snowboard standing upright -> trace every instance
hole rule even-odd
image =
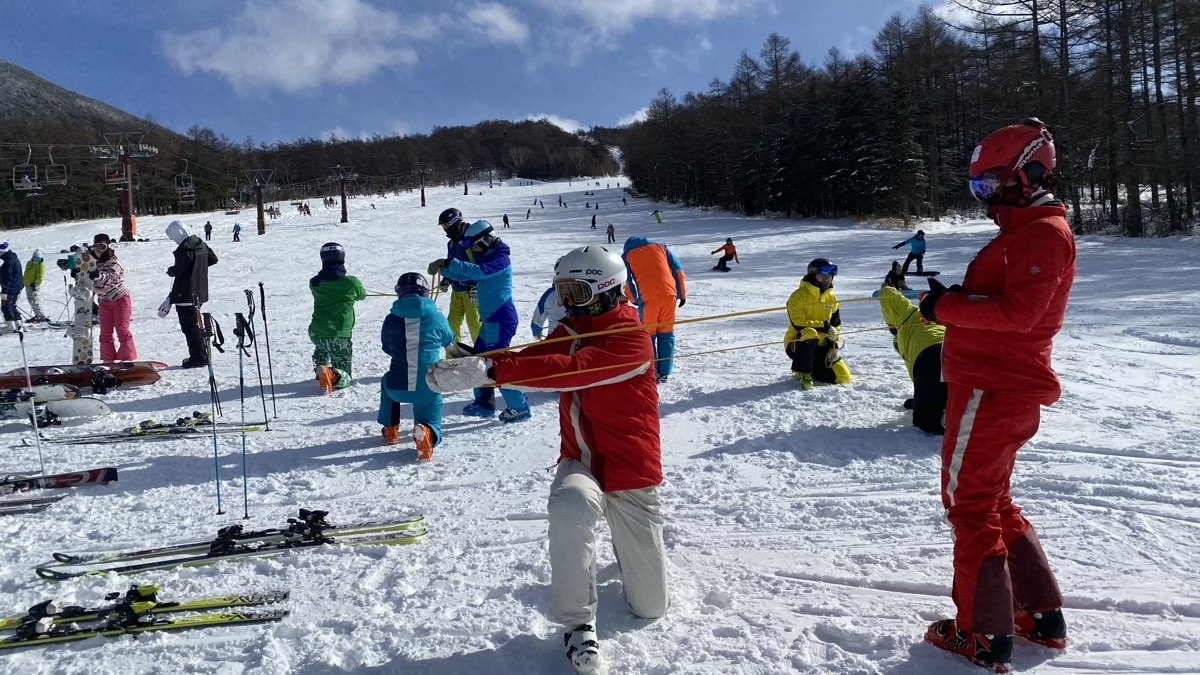
[[[93,360],[93,281],[89,274],[93,260],[90,254],[82,253],[75,283],[70,293],[75,303],[74,319],[68,334],[73,340],[73,362],[78,365],[90,365]]]

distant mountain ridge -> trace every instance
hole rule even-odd
[[[14,63],[0,59],[0,123],[21,120],[41,120],[56,119],[77,127],[93,130],[99,133],[117,131],[148,131],[176,133],[103,102],[71,91],[57,85]]]

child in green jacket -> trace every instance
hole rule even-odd
[[[26,296],[33,312],[30,322],[45,322],[49,319],[44,315],[40,303],[40,287],[43,282],[45,274],[45,263],[39,250],[35,250],[29,262],[24,268],[23,282],[26,289]]]
[[[313,361],[318,384],[325,393],[330,394],[336,389],[342,389],[352,384],[353,332],[355,321],[354,303],[366,298],[366,292],[359,279],[346,273],[344,262],[345,252],[341,244],[330,242],[321,247],[322,270],[309,280],[314,302],[314,308],[309,328],[309,336],[314,345]]]

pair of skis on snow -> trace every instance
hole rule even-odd
[[[35,605],[22,614],[0,619],[0,631],[13,633],[0,638],[0,650],[21,648],[131,634],[263,623],[277,621],[288,615],[288,609],[274,606],[288,599],[290,593],[285,590],[272,590],[243,594],[203,597],[172,601],[159,599],[159,585],[135,585],[123,594],[112,594],[105,598],[105,604],[93,607],[67,606],[52,600]]]
[[[423,515],[396,520],[339,525],[327,521],[327,511],[300,509],[298,518],[289,518],[285,527],[250,531],[240,524],[222,528],[213,539],[121,552],[53,553],[54,560],[34,569],[37,575],[45,580],[58,581],[80,577],[105,575],[111,572],[128,574],[161,569],[202,566],[226,560],[272,557],[296,550],[312,549],[328,544],[343,544],[352,546],[405,545],[422,541],[427,534]]]
[[[107,467],[67,473],[30,477],[17,477],[11,476],[0,478],[0,515],[10,515],[40,512],[61,499],[66,495],[41,495],[25,496],[31,491],[61,489],[92,485],[105,485],[118,479],[117,468]],[[3,496],[20,493],[21,496],[13,498]]]
[[[219,434],[229,433],[256,432],[264,429],[264,426],[253,424],[244,426],[240,423],[213,422],[211,413],[196,411],[190,415],[178,418],[173,422],[161,422],[153,420],[142,421],[133,426],[116,432],[85,434],[73,436],[58,436],[40,435],[40,442],[71,445],[105,444],[135,441],[173,440],[181,438],[208,438],[214,429]],[[24,445],[34,445],[32,438],[21,438]]]
[[[67,384],[37,384],[30,388],[13,389],[6,391],[0,391],[0,419],[28,419],[36,410],[38,426],[48,426],[56,423],[61,418],[102,416],[112,412],[110,407],[103,401],[97,398],[83,396],[79,387]]]

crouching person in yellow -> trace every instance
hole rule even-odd
[[[879,299],[884,320],[895,337],[894,346],[905,362],[913,387],[912,398],[905,400],[904,407],[913,410],[912,424],[928,433],[941,435],[945,432],[943,422],[947,400],[947,386],[941,378],[941,350],[945,333],[944,326],[926,321],[921,315],[918,305],[903,295],[898,286],[904,279],[896,280],[890,273],[880,290]]]
[[[787,306],[790,325],[785,336],[785,351],[792,360],[792,374],[805,390],[812,389],[816,381],[833,384],[849,384],[851,380],[850,370],[840,355],[838,334],[841,323],[839,305],[832,288],[837,266],[822,258],[817,258],[810,263],[798,289],[790,295]]]

